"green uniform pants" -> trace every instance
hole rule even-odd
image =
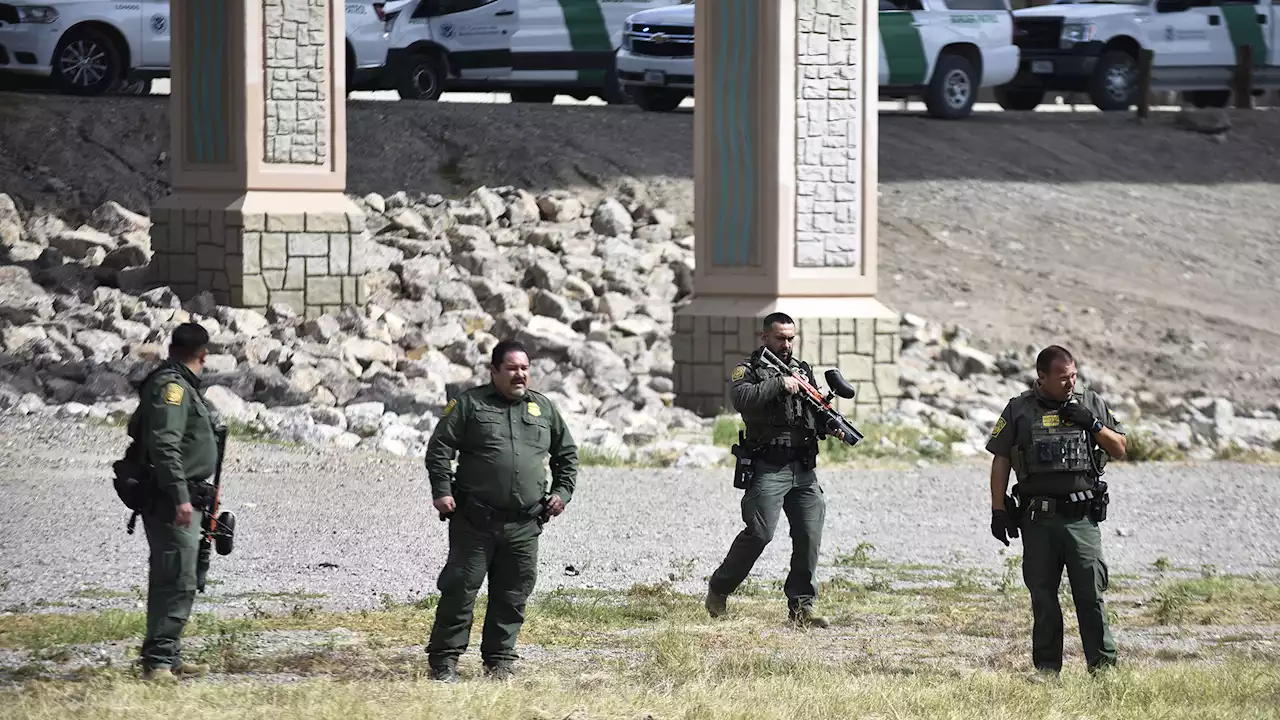
[[[1021,528],[1024,549],[1023,578],[1030,592],[1033,614],[1033,663],[1037,669],[1062,670],[1064,624],[1059,598],[1062,569],[1066,568],[1073,601],[1075,605],[1083,651],[1089,669],[1116,664],[1116,647],[1107,622],[1104,595],[1109,586],[1108,569],[1103,557],[1099,525],[1087,516],[1080,518],[1057,516],[1024,520]]]
[[[735,537],[725,558],[710,578],[709,589],[716,594],[727,595],[735,591],[746,578],[761,554],[773,537],[781,513],[785,512],[789,523],[792,548],[790,567],[784,586],[790,611],[811,607],[817,596],[816,572],[825,516],[825,502],[824,493],[812,468],[804,469],[799,462],[783,465],[757,463],[757,473],[744,493],[740,505],[745,528]]]
[[[142,664],[153,667],[174,667],[180,664],[181,636],[190,617],[197,587],[197,562],[203,514],[200,510],[193,510],[189,527],[179,527],[172,523],[174,511],[171,505],[146,511],[142,517],[150,550],[148,583],[146,632],[140,655]]]
[[[486,664],[518,659],[515,647],[525,615],[525,604],[536,583],[538,543],[543,524],[536,518],[511,522],[492,521],[478,524],[460,509],[449,521],[449,556],[436,584],[441,594],[427,648],[429,662],[432,667],[439,667],[447,661],[453,662],[467,650],[475,599],[487,574],[489,583],[485,623],[482,630],[481,657]]]

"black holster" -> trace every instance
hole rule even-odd
[[[1105,521],[1107,517],[1107,507],[1109,504],[1109,495],[1107,483],[1098,479],[1094,487],[1095,496],[1091,501],[1089,512],[1090,518],[1095,522],[1100,523]]]
[[[755,470],[754,464],[758,448],[755,444],[750,444],[746,441],[744,432],[739,430],[739,442],[731,446],[731,452],[736,458],[733,486],[737,489],[747,489],[754,478]]]

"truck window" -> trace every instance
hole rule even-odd
[[[879,11],[923,11],[924,8],[921,0],[879,0]]]
[[[424,18],[441,16],[475,9],[496,1],[497,0],[422,0],[414,11],[412,18]]]

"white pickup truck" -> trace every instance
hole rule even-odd
[[[1083,92],[1097,108],[1109,111],[1126,110],[1137,103],[1139,55],[1142,48],[1153,51],[1153,75],[1165,88],[1181,90],[1188,101],[1197,106],[1224,106],[1230,99],[1229,85],[1240,46],[1252,45],[1255,91],[1280,88],[1280,59],[1276,53],[1280,42],[1280,14],[1270,0],[1062,0],[1053,4],[1014,10],[1016,42],[1021,49],[1021,68],[1015,80],[995,90],[997,101],[1007,110],[1032,110],[1041,103],[1047,92]]]
[[[98,95],[126,84],[135,92],[149,93],[151,79],[170,76],[170,0],[135,0],[124,2],[101,0],[30,0],[23,2],[0,2],[0,75],[9,73],[48,78],[63,92],[80,95]],[[379,75],[386,59],[388,15],[383,8],[404,3],[355,0],[346,3],[347,89],[357,89]]]
[[[1013,21],[1008,0],[879,0],[879,82],[881,97],[898,98],[922,96],[931,115],[947,119],[968,117],[980,89],[1008,83],[1018,71],[1019,50],[1013,43]],[[620,83],[644,110],[672,111],[694,91],[694,9],[693,5],[643,11],[629,17],[616,61]]]

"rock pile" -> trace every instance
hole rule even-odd
[[[692,292],[693,240],[673,214],[652,205],[638,189],[590,205],[566,191],[536,195],[514,188],[479,188],[462,200],[405,193],[354,199],[366,211],[373,240],[373,291],[366,305],[316,317],[299,317],[289,306],[273,305],[265,313],[219,306],[207,294],[182,302],[167,288],[137,288],[150,256],[149,220],[115,203],[105,203],[81,227],[71,228],[55,216],[21,212],[0,193],[0,410],[122,417],[136,406],[134,386],[164,354],[170,332],[183,321],[204,324],[214,341],[206,372],[210,402],[232,423],[288,441],[420,456],[450,394],[486,381],[488,355],[500,337],[516,337],[534,350],[534,384],[557,401],[584,453],[625,461],[695,467],[727,462],[727,450],[711,445],[710,420],[673,406],[672,316]],[[962,455],[977,454],[1005,402],[1028,386],[1035,350],[990,355],[969,345],[967,331],[903,318],[902,402],[882,419],[930,431],[923,442],[952,442]],[[1209,398],[1155,398],[1082,368],[1083,379],[1106,394],[1123,418],[1160,411],[1166,419],[1152,428],[1166,444],[1211,453],[1235,440],[1250,447],[1270,448],[1280,437],[1275,409],[1240,412]]]

